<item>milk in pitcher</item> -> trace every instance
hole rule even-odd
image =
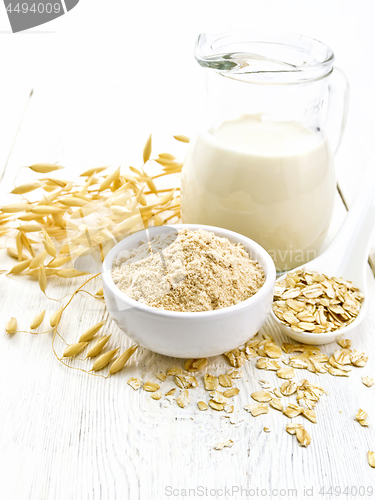
[[[225,121],[217,127],[201,133],[189,151],[182,172],[181,201],[183,222],[218,226],[238,232],[256,241],[270,253],[278,271],[283,271],[300,265],[316,257],[328,230],[332,215],[335,195],[335,179],[332,155],[324,135],[296,121],[273,121],[258,115],[244,115],[238,118]]]

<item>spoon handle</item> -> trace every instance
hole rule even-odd
[[[340,269],[342,276],[350,280],[357,280],[363,273],[364,266],[368,258],[372,236],[375,225],[375,163],[371,162],[363,177],[357,194],[342,226],[334,241],[324,255],[324,260],[328,265],[327,258],[330,262],[332,267]]]

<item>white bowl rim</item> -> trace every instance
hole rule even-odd
[[[155,226],[148,228],[153,232],[157,233],[157,229],[170,228],[170,230],[187,228],[193,230],[203,230],[216,233],[217,231],[222,232],[221,237],[226,237],[232,241],[249,246],[257,255],[261,254],[265,263],[263,267],[266,279],[263,285],[254,295],[238,304],[211,311],[193,312],[184,312],[172,311],[156,308],[132,299],[119,289],[113,281],[111,273],[114,259],[122,249],[118,247],[124,246],[127,239],[137,234],[146,232],[146,229],[128,236],[115,245],[109,252],[105,258],[102,267],[102,279],[117,299],[127,302],[129,306],[137,308],[145,312],[167,317],[174,317],[194,319],[199,319],[235,313],[240,310],[257,304],[262,301],[269,292],[270,288],[273,289],[276,278],[276,269],[271,257],[265,249],[249,238],[241,234],[219,227],[195,224],[176,224],[174,225]]]

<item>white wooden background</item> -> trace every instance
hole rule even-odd
[[[151,400],[149,392],[134,392],[126,383],[131,375],[154,381],[156,373],[174,365],[182,366],[182,362],[139,349],[128,369],[107,380],[67,369],[56,360],[51,350],[51,334],[33,335],[22,333],[7,337],[2,327],[11,316],[17,316],[19,328],[26,331],[34,314],[47,307],[46,320],[63,302],[48,302],[34,282],[0,276],[0,281],[0,358],[1,362],[0,407],[0,497],[9,500],[107,500],[168,499],[168,486],[180,491],[171,498],[183,498],[183,489],[202,487],[215,490],[235,487],[259,490],[250,493],[254,499],[273,494],[274,498],[305,498],[304,488],[313,488],[313,498],[333,498],[319,493],[321,487],[375,487],[375,471],[367,465],[367,450],[375,450],[375,388],[366,388],[361,381],[362,374],[375,377],[375,312],[371,305],[366,320],[352,335],[353,347],[370,355],[366,368],[353,368],[350,378],[339,378],[296,370],[296,381],[306,378],[323,386],[328,392],[317,405],[318,425],[298,417],[295,421],[303,423],[312,436],[312,444],[306,449],[299,447],[296,439],[284,431],[289,420],[274,409],[255,419],[241,408],[252,401],[249,393],[260,388],[257,379],[264,378],[276,386],[282,385],[274,373],[257,370],[251,360],[243,368],[246,376],[237,382],[241,392],[235,400],[237,426],[231,424],[218,412],[198,412],[195,402],[206,397],[202,388],[191,390],[192,404],[185,409]],[[199,4],[200,17],[192,12],[174,12],[174,24],[169,25],[162,12],[149,3],[150,11],[146,21],[139,10],[136,25],[146,23],[147,43],[141,46],[152,77],[146,78],[147,70],[136,64],[137,55],[114,50],[114,34],[109,52],[99,50],[102,39],[89,39],[93,44],[82,45],[74,59],[71,45],[69,62],[62,39],[20,35],[25,75],[15,65],[15,74],[2,83],[0,94],[0,201],[5,202],[20,166],[38,161],[61,161],[71,175],[98,164],[139,164],[144,139],[154,130],[158,152],[164,150],[184,155],[184,147],[171,141],[171,133],[189,133],[199,118],[204,95],[203,74],[191,58],[193,37],[201,30],[221,31],[235,27],[239,16],[229,15],[223,2],[217,2],[221,21],[212,22],[210,14],[216,3]],[[308,16],[296,2],[289,2],[285,13],[281,7],[272,16],[271,28],[290,16],[289,30],[307,32],[331,43],[352,85],[351,108],[344,142],[336,160],[340,190],[348,207],[352,202],[362,172],[374,154],[374,99],[372,85],[373,69],[366,63],[373,39],[365,36],[371,26],[371,16],[353,17],[350,9],[331,10],[325,23],[320,19],[327,3],[319,0]],[[60,326],[69,342],[74,342],[83,330],[107,317],[103,306],[89,298],[75,298]],[[130,346],[130,342],[110,320],[104,330],[112,335],[109,346]],[[75,289],[77,281],[48,286],[47,294],[58,299]],[[339,194],[330,237],[337,231],[347,211]],[[209,360],[207,371],[219,374],[230,367],[222,356]],[[266,2],[249,22],[264,28],[270,2]],[[61,66],[48,58],[48,40],[65,55]],[[363,428],[353,419],[360,406],[369,413],[370,428]],[[263,328],[279,342],[287,340],[270,321]],[[128,63],[141,73],[142,79],[129,69],[124,80],[119,81],[119,67]],[[247,498],[245,493],[229,495],[209,491],[204,498]],[[370,304],[375,304],[375,281],[369,267],[368,276]],[[0,249],[1,269],[9,269],[14,262]],[[214,445],[232,438],[234,447],[216,452]],[[175,67],[157,55],[168,50],[173,54]],[[149,41],[168,25],[169,29],[154,46]],[[162,385],[163,393],[174,385],[170,380]],[[93,293],[100,285],[98,281],[87,287]],[[347,36],[350,20],[355,37]],[[337,345],[322,348],[329,355]],[[263,425],[272,428],[271,434],[263,433]],[[336,498],[356,498],[360,495],[340,495]],[[96,73],[96,57],[103,72]],[[281,491],[297,488],[297,495]],[[56,344],[61,353],[64,345]]]

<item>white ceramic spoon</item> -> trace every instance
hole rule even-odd
[[[371,240],[375,223],[375,165],[371,164],[365,174],[358,192],[353,203],[339,232],[333,242],[325,252],[315,259],[293,270],[292,272],[303,268],[325,274],[330,277],[341,277],[346,280],[352,281],[354,285],[358,287],[365,296],[359,315],[351,324],[337,331],[318,334],[307,332],[296,332],[279,320],[272,311],[272,315],[284,333],[296,341],[313,345],[326,344],[347,336],[350,331],[358,327],[366,315],[368,305],[366,272]],[[284,279],[285,274],[278,279]]]

